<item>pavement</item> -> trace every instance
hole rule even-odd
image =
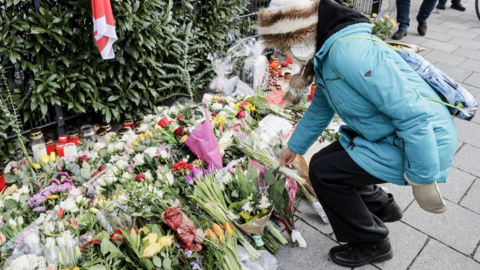
[[[405,213],[403,219],[395,223],[388,223],[389,235],[394,251],[394,259],[382,263],[370,264],[360,268],[365,270],[376,269],[394,270],[409,269],[461,270],[480,269],[480,174],[480,115],[470,122],[455,120],[458,136],[457,149],[451,171],[446,184],[441,184],[440,188],[447,205],[447,212],[437,215],[423,211],[414,200],[411,188],[388,184],[384,185],[393,194]],[[428,33],[425,37],[418,36],[416,17],[421,1],[412,2],[411,13],[411,24],[408,34],[403,41],[416,44],[426,49],[421,54],[461,84],[480,100],[480,23],[475,13],[474,0],[461,0],[468,11],[462,12],[451,9],[448,2],[446,10],[435,10],[428,21]],[[348,269],[336,265],[328,259],[328,250],[337,245],[331,225],[325,225],[306,202],[300,208],[297,225],[308,245],[305,249],[294,247],[282,247],[276,256],[281,270],[334,269]],[[390,5],[386,10],[395,19],[394,1],[391,0]],[[317,145],[309,151],[309,156],[325,145]],[[398,30],[393,28],[392,33]]]

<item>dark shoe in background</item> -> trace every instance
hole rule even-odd
[[[455,9],[459,11],[463,11],[462,12],[466,10],[466,8],[459,2],[453,2],[451,6],[451,8]]]
[[[437,9],[444,10],[446,9],[446,3],[439,2],[437,6],[436,7]]]
[[[400,29],[395,33],[393,34],[392,38],[395,40],[400,40],[405,36],[407,35],[407,30]]]
[[[389,260],[393,257],[393,251],[388,237],[378,242],[370,243],[349,243],[345,245],[341,245],[333,248],[330,251],[330,257],[333,262],[339,265],[353,268],[360,267],[366,264],[376,262],[381,262]]]
[[[394,197],[392,194],[388,194],[389,199],[387,205],[383,208],[375,213],[373,214],[376,216],[385,223],[395,222],[399,220],[403,217],[403,212],[399,205],[395,202]]]
[[[420,36],[425,36],[427,32],[427,23],[425,22],[418,22],[418,25],[417,30]]]

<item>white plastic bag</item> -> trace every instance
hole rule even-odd
[[[269,251],[261,250],[259,251],[261,255],[257,261],[253,260],[244,247],[238,246],[237,250],[239,259],[243,270],[276,270],[278,267],[278,263],[275,257],[268,252]]]
[[[267,69],[268,65],[268,61],[266,57],[262,54],[265,48],[265,47],[261,41],[257,41],[253,38],[246,41],[246,46],[248,46],[250,50],[251,55],[245,60],[244,67],[242,73],[242,81],[254,89],[258,86],[261,86],[265,76]]]
[[[231,73],[234,63],[230,55],[225,57],[224,57],[215,53],[208,55],[208,59],[212,61],[212,68],[216,74],[216,75],[209,84],[209,88],[216,91],[224,91],[224,85],[227,80],[226,75]]]
[[[224,82],[224,87],[223,89],[225,93],[225,95],[235,97],[243,93],[248,96],[254,94],[254,90],[242,81],[240,80],[238,76],[236,76]]]

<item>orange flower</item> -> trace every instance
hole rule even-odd
[[[205,234],[209,236],[211,240],[216,242],[217,240],[216,236],[215,235],[210,229],[211,228],[207,228],[205,231]]]
[[[234,230],[232,224],[230,222],[226,222],[224,225],[225,229],[230,236],[233,236],[234,232]]]
[[[213,225],[213,229],[215,233],[218,237],[221,244],[223,244],[225,239],[224,235],[224,231],[222,227],[219,225],[214,223]]]

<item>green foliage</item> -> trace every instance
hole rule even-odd
[[[372,34],[378,37],[384,41],[385,41],[385,39],[391,35],[391,29],[397,25],[393,19],[389,20],[389,15],[385,15],[383,18],[379,18],[378,19],[377,14],[372,14],[373,18],[369,19],[373,22]]]
[[[222,0],[205,1],[137,0],[111,1],[118,39],[114,45],[115,59],[103,61],[94,41],[92,17],[90,1],[50,0],[41,1],[41,6],[37,14],[32,0],[0,0],[0,19],[2,40],[0,38],[0,64],[6,67],[13,66],[12,74],[24,74],[25,83],[17,83],[14,88],[19,111],[24,111],[20,117],[25,123],[31,115],[36,123],[45,117],[49,106],[56,104],[67,107],[71,113],[84,113],[90,107],[103,116],[106,121],[130,118],[134,115],[150,113],[157,104],[179,96],[189,96],[203,86],[204,82],[211,78],[210,64],[206,57],[209,52],[226,49],[225,43],[234,26],[231,19],[242,13],[245,7],[245,0],[226,1]],[[6,126],[5,118],[0,115],[0,140],[5,139],[5,134],[12,133]],[[185,59],[185,43],[189,44],[188,51],[192,58]],[[5,155],[0,152],[0,158],[4,159]],[[190,75],[191,81],[186,80]],[[203,1],[203,8],[199,5]]]

